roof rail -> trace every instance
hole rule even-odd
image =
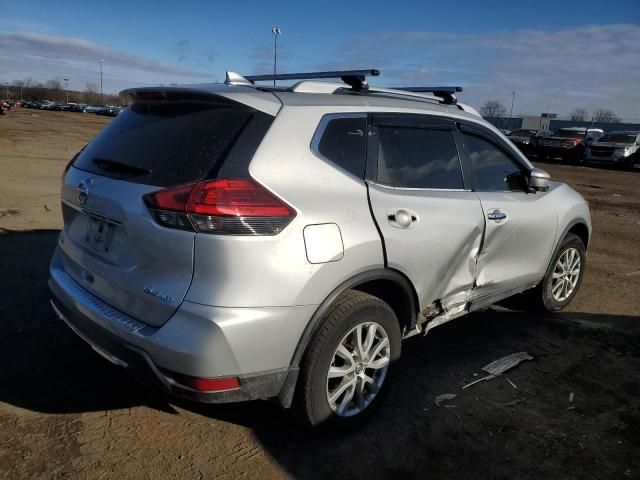
[[[366,69],[362,70],[323,71],[315,72],[294,73],[286,74],[275,74],[243,76],[234,72],[227,72],[225,83],[229,85],[248,85],[260,81],[291,80],[308,80],[324,78],[339,78],[345,83],[351,86],[355,91],[359,91],[368,89],[368,85],[366,81],[366,77],[371,76],[377,76],[380,74],[379,70],[373,69]]]
[[[442,98],[445,104],[454,105],[457,103],[457,99],[455,93],[463,91],[462,87],[458,86],[443,86],[439,87],[398,87],[394,89],[398,90],[419,93],[431,93],[435,96]]]

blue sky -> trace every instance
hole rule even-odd
[[[640,1],[545,1],[377,2],[265,2],[127,1],[78,1],[0,0],[0,83],[30,77],[37,81],[69,76],[71,88],[83,89],[87,82],[98,82],[98,58],[104,58],[104,91],[112,92],[133,85],[223,81],[225,69],[248,73],[268,73],[272,68],[272,26],[278,25],[283,32],[279,40],[279,72],[337,68],[378,67],[384,75],[371,83],[381,85],[459,84],[466,88],[462,100],[479,108],[486,99],[497,99],[510,106],[511,92],[516,90],[516,113],[540,113],[548,108],[564,115],[576,107],[613,109],[622,117],[640,119]]]

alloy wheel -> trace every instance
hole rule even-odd
[[[357,415],[370,405],[380,390],[386,376],[390,361],[390,344],[388,336],[385,330],[380,324],[373,322],[365,322],[357,325],[346,334],[338,345],[333,355],[327,374],[326,392],[329,406],[337,415],[347,417]]]
[[[572,294],[576,287],[581,271],[581,259],[580,254],[576,248],[569,248],[561,254],[556,263],[552,277],[551,288],[551,292],[554,299],[559,302],[563,302]]]

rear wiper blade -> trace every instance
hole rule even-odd
[[[136,175],[142,175],[151,173],[151,171],[147,169],[143,168],[117,161],[103,158],[93,158],[91,161],[102,169],[109,172],[120,173],[130,173]]]

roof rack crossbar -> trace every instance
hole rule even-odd
[[[398,90],[419,93],[431,93],[435,96],[442,98],[445,104],[454,105],[457,103],[457,99],[455,93],[463,91],[462,87],[458,86],[439,86],[435,87],[398,87],[394,89]]]
[[[245,79],[252,83],[260,81],[287,80],[308,80],[326,78],[339,78],[345,83],[351,86],[354,90],[358,91],[368,88],[366,77],[371,76],[377,76],[380,74],[379,70],[373,69],[365,69],[363,70],[322,71],[316,72],[306,72],[300,73],[256,75],[244,76]]]

